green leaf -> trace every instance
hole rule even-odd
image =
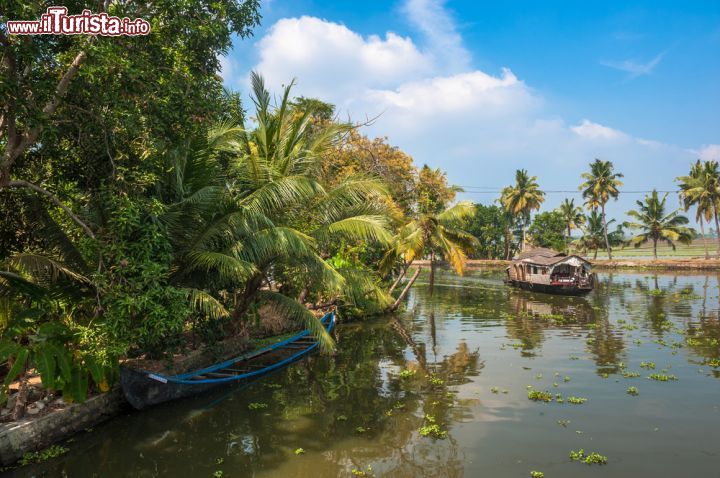
[[[16,355],[15,360],[12,367],[5,378],[4,383],[4,387],[5,389],[21,374],[25,367],[27,359],[29,355],[29,350],[25,348],[21,348]]]
[[[44,388],[56,388],[56,363],[54,351],[49,348],[40,346],[42,347],[35,353],[35,362],[37,370],[40,375]]]
[[[17,343],[10,341],[2,341],[0,344],[0,362],[3,362],[16,353],[19,347]]]
[[[70,400],[67,401],[80,403],[85,401],[87,396],[88,380],[88,374],[85,370],[75,367],[72,371],[70,383],[63,389],[63,397]]]
[[[59,365],[60,375],[65,383],[69,383],[71,379],[72,369],[72,360],[70,351],[62,347],[58,346],[54,344],[48,344],[47,347],[51,349],[57,361],[58,367]]]

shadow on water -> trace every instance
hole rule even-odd
[[[337,330],[340,347],[337,356],[315,356],[244,387],[160,406],[142,413],[128,413],[71,440],[69,454],[43,464],[10,471],[8,476],[109,477],[281,476],[285,477],[386,476],[400,477],[527,476],[532,468],[554,477],[590,477],[599,470],[567,460],[569,450],[583,448],[609,455],[606,472],[615,477],[669,476],[713,476],[719,458],[716,441],[720,420],[720,374],[720,279],[717,275],[601,274],[598,288],[585,298],[535,294],[505,287],[499,271],[474,271],[463,278],[437,268],[432,293],[421,280],[410,292],[405,312],[367,322],[341,325]],[[574,395],[589,398],[584,405],[530,402],[527,397],[528,387],[566,396]],[[665,383],[647,378],[652,373],[677,376]],[[625,393],[631,385],[641,390],[636,398]],[[640,367],[652,361],[654,369]]]

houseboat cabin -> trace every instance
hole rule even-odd
[[[590,292],[593,288],[595,280],[594,275],[591,271],[591,266],[590,262],[577,255],[568,255],[551,249],[537,248],[520,253],[518,257],[514,259],[506,270],[507,274],[506,283],[527,290],[547,293],[569,295],[581,295]]]

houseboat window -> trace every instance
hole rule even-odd
[[[533,266],[533,274],[538,274],[538,271],[536,266]]]

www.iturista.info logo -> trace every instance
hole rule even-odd
[[[125,17],[110,16],[106,13],[95,14],[86,9],[77,15],[68,15],[68,9],[63,6],[53,6],[46,9],[46,13],[41,15],[40,20],[28,21],[16,20],[6,22],[7,33],[11,35],[35,35],[50,34],[73,35],[86,34],[90,35],[113,36],[128,35],[126,36],[146,35],[150,33],[150,23],[142,18],[132,19]]]

